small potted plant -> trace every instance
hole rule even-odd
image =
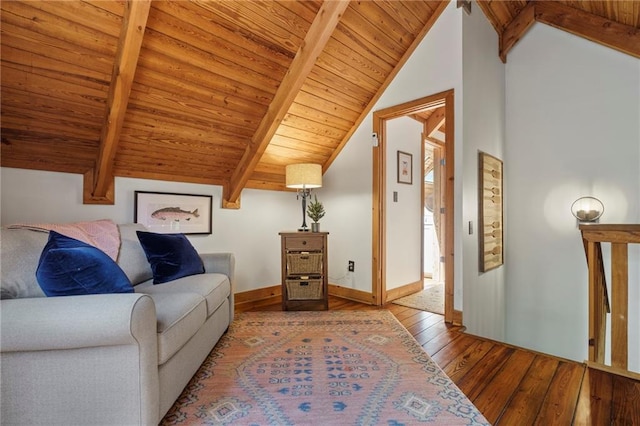
[[[314,200],[308,206],[307,210],[307,214],[313,221],[311,230],[314,232],[319,232],[319,220],[325,215],[325,211],[322,203],[317,200],[317,197],[314,193]]]

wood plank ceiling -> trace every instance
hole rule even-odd
[[[322,164],[325,171],[449,2],[443,1],[152,1],[2,1],[1,6],[1,166],[84,174],[86,203],[113,203],[113,176],[222,185],[225,207],[238,207],[242,188],[284,189],[284,166],[305,161]],[[640,58],[640,1],[505,1],[483,0],[478,4],[501,37],[496,52],[505,60],[509,51],[535,21],[544,22]]]

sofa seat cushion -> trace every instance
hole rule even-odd
[[[205,298],[207,307],[207,317],[213,314],[230,295],[231,288],[229,280],[226,275],[217,273],[204,273],[206,274],[194,275],[185,277],[166,283],[154,285],[151,280],[135,286],[135,291],[139,293],[154,294],[169,294],[185,292],[197,293]]]
[[[158,364],[162,365],[184,346],[187,342],[200,328],[205,322],[207,317],[206,308],[206,303],[203,297],[195,293],[183,292],[181,293],[163,293],[149,294],[155,303],[157,320],[158,350]]]

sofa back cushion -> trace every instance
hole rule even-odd
[[[24,229],[11,229],[1,228],[0,233],[0,298],[4,299],[46,297],[36,280],[36,271],[41,253],[48,240],[49,232],[40,232]]]
[[[117,262],[134,286],[142,282],[150,280],[153,276],[151,268],[144,251],[136,235],[136,231],[147,231],[146,227],[141,224],[132,223],[128,224],[123,224],[119,225],[121,244]]]
[[[14,229],[0,228],[0,299],[46,297],[36,280],[36,272],[42,251],[48,241],[49,233],[25,229]],[[150,280],[153,276],[151,269],[136,234],[137,230],[143,231],[147,229],[141,224],[130,223],[118,226],[120,233],[121,243],[117,263],[125,273],[133,285]]]

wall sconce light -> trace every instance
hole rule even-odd
[[[322,187],[322,166],[318,164],[304,163],[302,164],[297,164],[287,165],[285,169],[285,179],[287,188],[293,188],[297,189],[299,197],[302,197],[302,213],[303,219],[302,226],[297,230],[302,231],[309,231],[306,222],[306,199],[309,197],[311,189]]]
[[[594,197],[587,196],[579,198],[572,203],[571,210],[573,216],[577,219],[578,223],[597,223],[604,212],[604,207],[602,202],[598,199]]]

